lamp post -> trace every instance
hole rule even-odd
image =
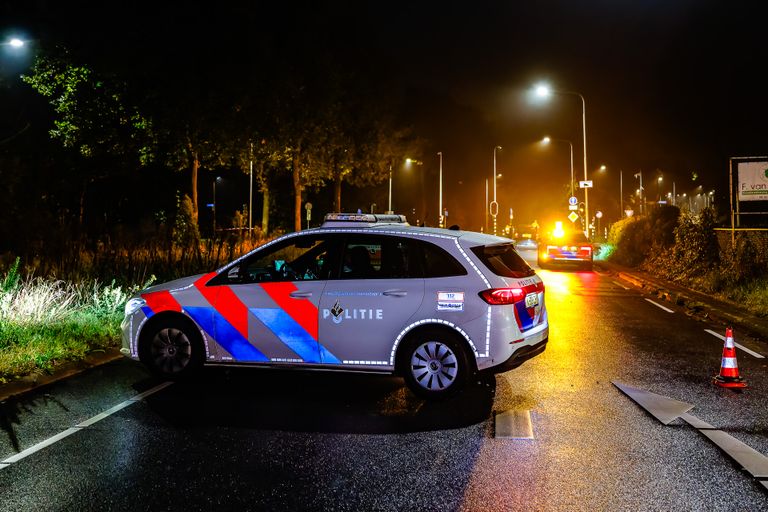
[[[493,200],[489,206],[489,211],[492,218],[493,226],[493,234],[496,235],[497,233],[497,217],[498,213],[497,190],[497,178],[496,155],[496,151],[502,149],[502,147],[497,145],[493,150]]]
[[[661,184],[663,180],[663,176],[659,175],[657,179],[657,188],[658,200],[660,203],[661,199],[661,194],[660,190]]]
[[[387,214],[393,214],[392,205],[392,194],[393,174],[393,170],[392,159],[390,159],[389,167],[388,192],[388,209]],[[420,165],[424,163],[420,161],[415,159],[407,158],[406,157],[405,162],[408,165],[413,164]]]
[[[639,193],[640,201],[640,214],[642,215],[644,212],[644,192],[642,176],[642,170],[639,170],[638,173],[633,174],[635,178],[639,178],[640,188],[638,189]]]
[[[418,214],[423,218],[419,219],[417,217],[417,223],[423,226],[425,225],[427,212],[426,209],[426,203],[424,193],[424,174],[423,172],[419,174],[420,182],[420,187],[421,203]],[[406,158],[405,161],[406,166],[408,169],[412,165],[422,166],[423,162],[417,159],[410,158]]]
[[[573,163],[573,146],[570,140],[562,139],[553,139],[548,136],[546,136],[540,141],[544,144],[548,144],[552,141],[564,142],[568,143],[570,152],[570,195],[574,197],[574,186]]]
[[[389,170],[389,183],[388,204],[388,209],[387,214],[392,214],[393,213],[392,208],[392,164],[390,159]]]
[[[443,214],[443,200],[442,177],[442,173],[443,155],[441,151],[436,154],[439,156],[439,213],[438,217],[439,221],[438,227],[442,228],[444,223]]]
[[[584,180],[588,182],[588,176],[586,134],[586,108],[584,96],[578,92],[554,90],[547,85],[541,84],[535,88],[536,95],[543,98],[546,98],[553,94],[572,95],[577,96],[581,99],[582,105],[582,121],[583,143],[583,158]],[[588,188],[584,188],[585,217],[586,219],[585,233],[589,237],[589,218]]]
[[[222,178],[218,175],[213,181],[213,192],[212,211],[213,219],[212,223],[213,227],[213,236],[215,239],[216,223],[216,184],[221,182]]]
[[[488,233],[488,226],[489,204],[489,182],[487,178],[485,180],[485,201],[484,206],[485,226],[484,224],[485,233]]]

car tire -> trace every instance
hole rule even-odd
[[[440,329],[424,329],[409,337],[401,351],[401,367],[406,383],[413,393],[422,398],[436,400],[447,398],[456,394],[464,388],[469,380],[473,370],[468,357],[468,353],[462,342],[458,340],[456,335],[448,331]]]
[[[171,318],[153,326],[142,338],[139,347],[139,358],[149,369],[155,375],[165,379],[178,380],[189,378],[199,372],[202,367],[205,357],[205,348],[200,334],[192,322],[181,318]]]

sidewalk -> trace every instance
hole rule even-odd
[[[718,299],[704,293],[687,288],[678,284],[669,282],[636,269],[630,269],[607,261],[600,261],[595,264],[609,270],[620,278],[655,295],[659,298],[680,306],[685,307],[689,314],[716,321],[732,327],[744,334],[748,334],[764,343],[768,343],[768,317],[759,317],[743,309],[739,304]]]

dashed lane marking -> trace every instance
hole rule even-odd
[[[165,382],[118,404],[115,406],[97,415],[32,446],[0,462],[0,470],[31,455],[71,435],[84,429],[126,407],[127,407],[171,385],[173,382]]]
[[[495,438],[520,439],[534,439],[530,414],[530,410],[510,410],[501,413],[497,413],[495,417]]]
[[[627,287],[620,283],[616,281],[612,281],[613,283],[622,288],[625,290],[629,290],[630,288]]]
[[[740,349],[756,358],[762,359],[765,358],[762,354],[756,352],[738,343],[734,342],[734,345]],[[709,329],[705,329],[705,331],[716,337],[721,339],[721,340],[725,341],[725,336],[722,335],[714,331]]]
[[[645,300],[663,310],[669,313],[674,313],[674,311],[650,299],[646,298],[645,299]]]

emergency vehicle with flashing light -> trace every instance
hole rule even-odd
[[[557,222],[555,228],[549,237],[539,243],[538,248],[537,264],[542,269],[551,268],[557,266],[573,266],[592,271],[593,261],[593,246],[582,231],[564,231],[561,222]]]
[[[139,292],[127,302],[122,327],[122,353],[147,365],[157,375],[170,379],[193,375],[206,365],[241,365],[377,372],[401,375],[416,394],[425,398],[441,398],[458,392],[476,372],[500,372],[510,370],[544,351],[549,333],[543,281],[517,253],[510,239],[472,232],[410,226],[402,215],[328,214],[321,227],[288,234],[263,245],[215,271],[154,286]]]

